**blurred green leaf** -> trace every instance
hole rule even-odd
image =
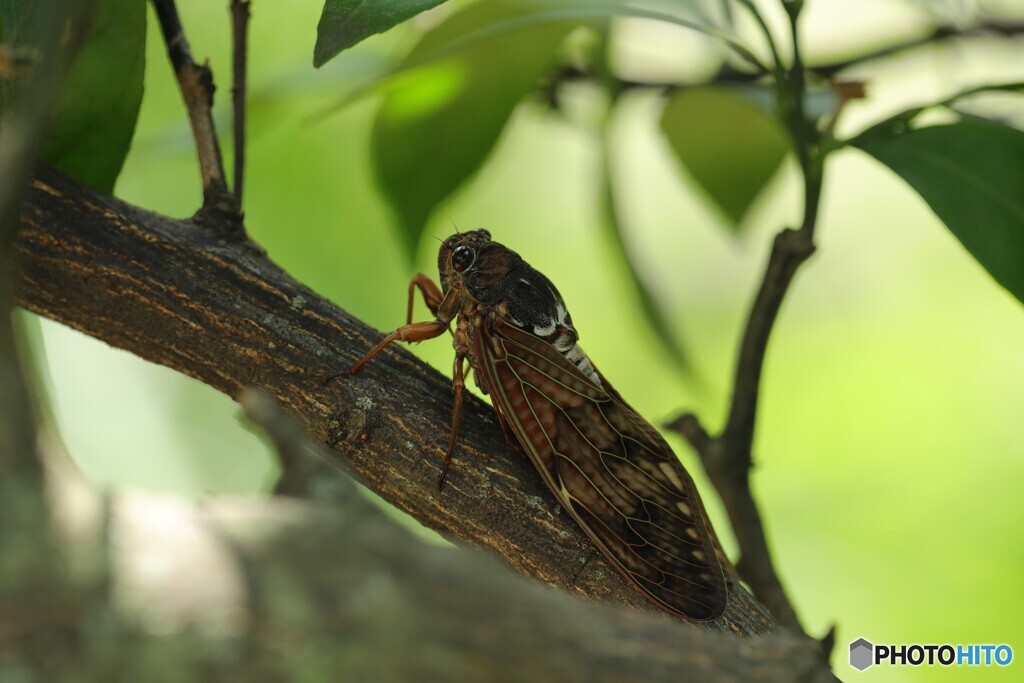
[[[13,46],[24,45],[29,41],[34,42],[34,38],[39,35],[39,23],[42,18],[38,9],[38,0],[0,0],[0,42],[7,47]]]
[[[40,61],[40,44],[47,26],[47,20],[53,18],[46,16],[48,8],[36,0],[0,0],[0,46],[3,50],[3,68],[0,72],[0,113],[4,112],[8,103],[14,100],[12,91],[25,80],[22,76],[31,74]]]
[[[371,141],[375,171],[380,185],[400,219],[407,255],[413,255],[428,218],[438,205],[481,167],[519,101],[537,87],[540,79],[550,66],[561,42],[576,24],[565,22],[540,25],[469,46],[456,57],[432,63],[405,73],[392,84],[375,117]],[[530,2],[485,2],[466,8],[426,35],[405,60],[416,61],[422,53],[432,51],[477,29],[528,12]]]
[[[662,114],[661,128],[680,163],[736,228],[756,197],[776,172],[790,147],[788,138],[776,121],[755,104],[734,93],[720,88],[707,87],[680,90],[671,97]]]
[[[327,107],[315,117],[320,118],[385,85],[412,70],[431,63],[456,56],[489,41],[514,33],[535,29],[546,24],[572,22],[578,25],[598,26],[613,17],[630,17],[670,23],[700,32],[720,40],[748,63],[763,69],[755,56],[728,31],[709,22],[700,0],[664,0],[652,3],[658,7],[667,6],[673,11],[667,12],[645,7],[634,6],[632,0],[614,0],[602,2],[587,0],[519,0],[514,4],[519,11],[503,19],[487,23],[435,45],[430,49],[418,50],[396,66],[380,73]]]
[[[326,0],[317,28],[317,38],[314,50],[314,67],[320,67],[338,54],[374,34],[383,32],[424,11],[442,4],[446,0]]]
[[[916,129],[891,135],[891,128],[871,132],[854,140],[853,144],[885,164],[914,188],[963,245],[998,282],[1024,303],[1024,131],[981,119],[966,119],[957,123]]]
[[[89,35],[64,78],[40,153],[41,159],[92,186],[108,192],[112,190],[129,148],[142,100],[146,33],[146,0],[101,0],[98,4]]]
[[[627,270],[634,294],[640,304],[644,314],[657,339],[672,361],[684,374],[691,375],[692,368],[684,345],[673,332],[673,325],[657,294],[657,289],[650,284],[643,274],[645,270],[638,262],[629,248],[624,233],[624,217],[617,199],[609,133],[607,129],[601,142],[600,193],[603,223],[612,242],[620,253]]]

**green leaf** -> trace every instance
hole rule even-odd
[[[737,227],[757,196],[776,172],[790,147],[789,139],[777,122],[756,105],[739,95],[721,88],[706,87],[680,90],[671,97],[662,114],[661,127],[676,157],[684,168],[732,223]]]
[[[146,25],[146,0],[99,0],[89,35],[61,82],[61,89],[40,152],[40,158],[81,181],[107,192],[112,190],[129,148],[141,104],[143,89]]]
[[[374,119],[371,143],[375,170],[380,186],[398,214],[408,255],[414,253],[426,221],[436,207],[479,169],[496,143],[519,100],[533,91],[552,63],[559,46],[575,24],[568,22],[539,25],[468,46],[454,57],[409,70],[393,81]],[[416,61],[422,53],[436,50],[470,32],[529,10],[529,3],[513,2],[488,2],[470,6],[424,36],[405,61]]]
[[[442,4],[446,0],[326,0],[317,28],[317,38],[314,50],[314,66],[318,68],[340,53],[374,34],[383,32],[424,11]]]
[[[624,232],[625,217],[617,200],[610,140],[610,134],[607,129],[601,141],[600,195],[605,228],[609,237],[624,261],[629,277],[629,283],[655,336],[674,364],[686,375],[692,375],[692,367],[683,343],[673,332],[673,325],[657,293],[657,289],[643,275],[645,271],[628,247]]]
[[[439,50],[421,53],[419,63],[448,56],[453,52],[482,40],[488,40],[509,32],[514,32],[544,24],[573,21],[579,24],[588,24],[596,20],[603,20],[615,17],[629,17],[669,23],[702,33],[720,41],[748,63],[760,69],[764,69],[756,57],[729,31],[711,23],[696,0],[648,0],[647,4],[654,7],[638,6],[637,0],[518,0],[516,4],[521,11],[501,21],[495,21],[476,30],[468,32],[446,43]]]
[[[603,2],[592,0],[519,0],[516,4],[520,11],[504,19],[493,21],[436,45],[431,49],[418,51],[400,64],[377,75],[361,86],[341,97],[315,116],[319,118],[345,106],[357,99],[377,90],[405,73],[433,62],[453,57],[479,45],[508,35],[536,29],[546,24],[563,25],[567,22],[596,26],[613,17],[631,17],[665,22],[700,32],[719,40],[750,64],[761,70],[766,69],[749,50],[728,31],[710,23],[699,10],[699,3],[694,0],[662,0],[658,5],[669,5],[673,12],[632,6],[629,0],[615,0]]]
[[[966,119],[956,123],[911,130],[889,135],[885,129],[856,139],[852,143],[887,166],[911,185],[977,261],[1004,287],[1024,303],[1024,131],[981,119]]]

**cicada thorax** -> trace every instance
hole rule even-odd
[[[489,394],[503,430],[528,455],[552,493],[613,565],[650,600],[667,611],[695,620],[713,619],[724,611],[729,596],[719,549],[693,482],[660,434],[627,404],[590,361],[579,345],[579,336],[559,292],[550,281],[511,250],[493,241],[486,230],[451,235],[441,246],[438,263],[443,293],[415,279],[436,316],[435,322],[411,324],[397,330],[355,367],[359,366],[391,340],[413,341],[439,335],[455,320],[455,411],[445,468],[454,447],[463,383],[463,363],[468,359],[484,392]]]
[[[592,364],[578,343],[579,337],[563,299],[555,286],[548,278],[525,262],[517,253],[498,243],[491,241],[489,233],[479,230],[453,236],[444,242],[439,254],[439,269],[446,291],[451,287],[461,287],[464,298],[461,314],[469,316],[480,314],[493,326],[495,320],[501,320],[523,330],[556,349],[597,384],[602,383]],[[456,261],[463,255],[461,264]]]

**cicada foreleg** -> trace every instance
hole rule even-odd
[[[366,355],[345,372],[335,375],[330,378],[354,374],[390,344],[395,341],[400,341],[408,343],[414,343],[438,337],[448,329],[448,323],[438,320],[428,322],[412,323],[400,327],[386,337]]]
[[[459,287],[452,287],[445,294],[424,274],[418,273],[409,285],[407,324],[388,335],[367,354],[346,371],[327,377],[324,384],[339,377],[353,375],[394,341],[414,343],[438,337],[446,331],[458,313],[461,300]],[[442,471],[438,484],[439,489],[443,486],[451,461],[457,438],[465,385],[465,365],[468,354],[468,341],[465,331],[460,329],[455,336],[456,356],[453,375],[453,385],[455,396],[450,439],[444,458]],[[436,316],[434,321],[411,323],[415,289],[419,289],[427,306]]]
[[[457,311],[458,300],[456,288],[452,288],[446,297],[426,275],[419,273],[413,278],[409,288],[409,303],[407,324],[397,329],[386,337],[367,354],[347,370],[324,378],[321,383],[326,384],[338,378],[354,374],[390,344],[395,341],[414,343],[438,337],[447,330]],[[414,292],[417,287],[422,292],[425,302],[436,317],[434,321],[413,323],[411,321]]]
[[[421,292],[424,302],[433,315],[437,315],[439,307],[443,301],[444,296],[441,290],[428,276],[423,273],[417,273],[409,284],[408,295],[407,324],[411,324],[413,319],[413,313],[415,294],[417,288]]]

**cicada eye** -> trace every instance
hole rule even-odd
[[[491,240],[491,235],[489,231],[483,228],[477,230],[477,231],[483,238],[487,240]]]
[[[473,263],[476,257],[476,253],[472,248],[463,245],[456,248],[452,254],[451,263],[452,269],[461,273],[466,271]]]

